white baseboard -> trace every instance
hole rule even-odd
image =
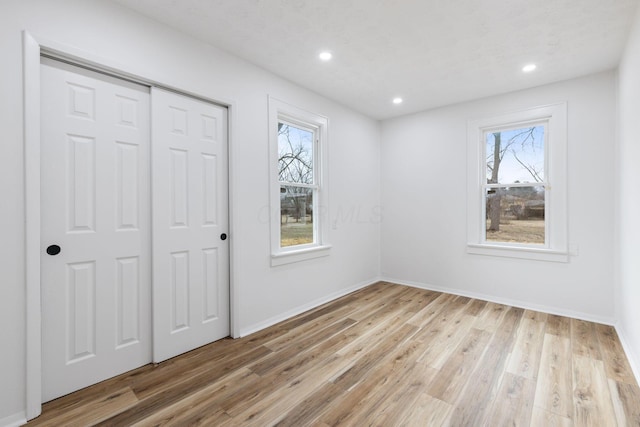
[[[497,297],[493,295],[482,294],[453,288],[436,286],[429,284],[417,282],[394,279],[394,278],[383,277],[379,279],[386,282],[399,284],[423,289],[430,290],[473,298],[516,307],[526,309],[533,310],[550,314],[559,315],[613,326],[616,323],[613,317],[598,316],[586,313],[541,305],[519,300]]]
[[[625,330],[621,326],[619,321],[614,326],[630,365],[636,380],[637,384],[640,385],[640,359],[639,355],[635,353],[633,349],[629,344]]]
[[[21,413],[14,414],[1,419],[0,420],[0,427],[17,427],[22,425],[26,423],[27,421],[25,412],[19,412]]]
[[[379,278],[374,278],[341,290],[315,300],[301,306],[299,306],[286,312],[246,327],[240,329],[240,337],[244,337],[251,334],[259,331],[295,316],[317,307],[321,305],[341,297],[355,291],[378,282]]]

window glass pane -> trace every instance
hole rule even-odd
[[[281,186],[280,199],[281,210],[280,221],[280,243],[281,247],[286,247],[305,244],[314,243],[313,212],[313,189],[288,186]]]
[[[486,222],[486,241],[534,244],[545,244],[545,196],[544,187],[540,186],[530,187],[512,187],[490,188],[486,189],[486,210],[485,214]]]
[[[299,128],[279,121],[278,126],[278,157],[279,181],[296,183],[313,184],[313,157],[314,151],[313,147],[314,133],[308,130]]]
[[[544,125],[494,132],[486,133],[486,175],[487,183],[499,183],[503,184],[518,183],[530,183],[543,182],[545,161],[544,150]]]

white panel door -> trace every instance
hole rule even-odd
[[[152,88],[152,188],[153,272],[153,361],[159,362],[229,335],[229,249],[227,237],[228,227],[227,108],[164,90]]]
[[[42,272],[43,402],[151,362],[151,335],[149,133],[149,92],[148,88],[43,58],[41,68],[41,100],[42,116],[41,139]]]

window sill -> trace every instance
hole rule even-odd
[[[324,245],[322,246],[314,246],[314,247],[288,251],[284,252],[274,253],[271,256],[271,267],[276,266],[303,261],[316,258],[327,256],[329,255],[331,247],[330,245]]]
[[[569,262],[569,252],[543,248],[506,246],[495,244],[477,244],[467,243],[467,253],[474,254],[515,258],[542,261],[560,262],[565,263]]]

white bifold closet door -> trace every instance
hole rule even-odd
[[[41,68],[41,266],[43,361],[43,402],[52,399],[151,362],[150,198],[149,141],[149,88],[43,58]]]
[[[152,145],[153,277],[153,362],[159,362],[229,335],[229,247],[227,238],[228,222],[227,109],[210,103],[157,88],[152,88]]]
[[[42,373],[44,402],[154,361],[159,362],[229,335],[229,247],[228,242],[227,108],[171,92],[148,87],[44,58],[41,67],[41,197]]]

